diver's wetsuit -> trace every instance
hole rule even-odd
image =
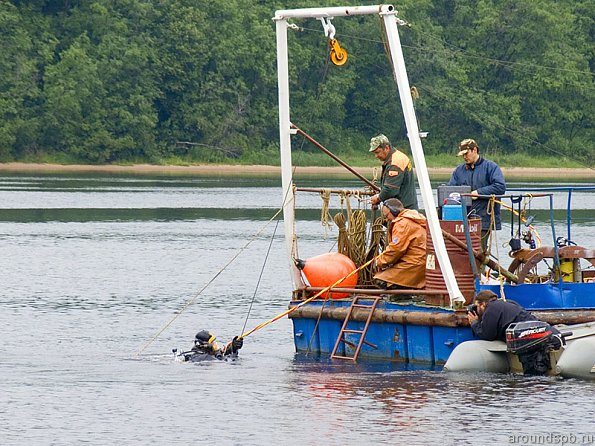
[[[189,362],[198,362],[208,360],[223,360],[234,359],[238,357],[238,351],[243,347],[243,337],[235,336],[230,344],[223,348],[219,348],[218,344],[215,341],[215,336],[204,329],[195,336],[195,344],[190,351],[181,353],[179,356],[183,357],[184,361]]]
[[[225,360],[234,359],[238,357],[238,352],[233,350],[230,345],[224,352],[222,349],[214,351],[208,348],[203,348],[200,346],[195,346],[192,350],[183,354],[184,358],[184,361],[191,362],[197,362],[213,360]]]

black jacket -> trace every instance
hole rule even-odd
[[[506,301],[499,299],[488,302],[484,313],[481,319],[472,323],[471,327],[474,335],[483,340],[497,340],[506,341],[506,330],[509,325],[514,322],[530,321],[539,319],[526,311],[514,301]]]

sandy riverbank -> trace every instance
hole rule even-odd
[[[272,175],[279,175],[281,169],[277,166],[255,165],[209,165],[170,166],[142,164],[132,165],[70,165],[27,163],[0,163],[0,172],[24,173],[28,172],[49,173],[66,173],[70,172],[89,173],[93,172],[168,175]],[[583,168],[576,169],[566,168],[502,168],[507,179],[525,179],[529,178],[591,181],[595,182],[595,170]],[[296,175],[312,176],[323,175],[351,175],[343,167],[311,167],[296,167]],[[438,178],[448,177],[452,171],[452,168],[428,168],[430,176]],[[356,168],[354,169],[366,177],[372,177],[373,168],[369,167]]]

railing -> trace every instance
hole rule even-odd
[[[567,232],[567,240],[572,241],[571,232],[571,204],[573,191],[595,191],[595,186],[557,186],[555,187],[524,188],[517,188],[507,189],[507,191],[528,192],[558,192],[565,191],[568,193],[567,198],[566,216]],[[553,213],[553,199],[550,199],[550,213]],[[556,241],[555,232],[554,230],[554,239]],[[552,228],[553,226],[553,216],[552,218]]]

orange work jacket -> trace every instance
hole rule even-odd
[[[385,281],[389,284],[395,284],[405,287],[419,289],[425,287],[426,255],[426,218],[416,210],[404,209],[394,221],[390,223],[387,232],[387,239],[388,245],[384,252],[375,260],[379,271],[373,278]]]

